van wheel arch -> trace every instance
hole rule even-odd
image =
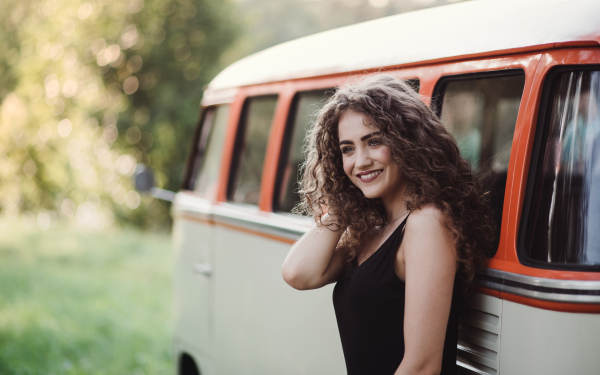
[[[184,352],[179,356],[178,365],[178,375],[201,375],[197,365],[192,356]]]

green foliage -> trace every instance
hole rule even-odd
[[[0,327],[0,374],[22,375],[75,374],[173,374],[170,349],[171,337],[171,267],[170,238],[164,234],[143,234],[133,231],[116,231],[109,236],[100,234],[82,235],[70,230],[56,228],[45,232],[28,230],[3,222],[0,228]]]
[[[203,88],[217,72],[222,52],[234,39],[237,33],[230,2],[222,0],[4,0],[0,5],[0,45],[0,207],[5,215],[12,217],[22,214],[35,218],[42,228],[62,218],[88,228],[110,227],[116,223],[128,223],[143,227],[156,226],[166,227],[170,222],[167,204],[139,196],[133,189],[130,178],[136,162],[146,163],[155,169],[159,187],[178,191]]]

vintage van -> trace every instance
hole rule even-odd
[[[462,313],[457,361],[461,374],[600,374],[600,2],[593,0],[495,1],[479,0],[403,14],[325,32],[269,48],[232,64],[215,78],[204,93],[200,120],[192,144],[184,182],[173,203],[175,264],[175,303],[174,352],[178,374],[228,375],[235,374],[345,374],[345,366],[331,299],[333,285],[315,291],[299,292],[284,284],[280,268],[291,245],[313,224],[311,219],[289,213],[297,200],[296,184],[306,130],[330,93],[352,77],[382,72],[408,79],[426,102],[430,103],[455,136],[463,153],[491,194],[498,225],[498,245],[479,281],[479,291]]]

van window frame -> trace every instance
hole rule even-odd
[[[275,184],[272,199],[272,211],[281,214],[293,214],[290,212],[280,209],[281,187],[284,182],[283,179],[288,157],[290,152],[290,148],[293,140],[295,121],[298,110],[298,105],[302,95],[319,94],[324,94],[324,100],[331,91],[332,95],[337,91],[336,86],[331,88],[318,89],[303,91],[299,91],[294,94],[287,116],[285,126],[276,173]]]
[[[195,180],[197,178],[198,170],[201,164],[201,160],[204,154],[208,138],[209,128],[208,132],[204,127],[208,116],[214,116],[217,105],[212,105],[214,106],[202,107],[196,123],[188,155],[184,169],[184,178],[182,179],[181,190],[194,190]],[[196,166],[196,160],[199,160]]]
[[[525,88],[527,84],[527,74],[524,68],[518,67],[508,69],[484,71],[480,72],[462,73],[451,75],[445,75],[439,78],[434,88],[431,103],[431,108],[439,119],[441,120],[442,107],[447,89],[448,84],[452,82],[505,77],[522,76],[526,79],[521,96],[519,107],[519,114],[523,109],[523,97],[525,93]],[[502,218],[499,229],[497,227],[498,238],[494,239],[496,245],[494,249],[485,255],[486,259],[493,259],[499,252],[502,235]],[[509,213],[504,211],[504,205],[510,193],[506,191],[505,185],[505,193],[502,207],[500,207],[503,219]],[[510,175],[510,162],[507,172]],[[512,152],[513,142],[511,149],[511,157],[513,157]],[[515,132],[517,125],[515,123]],[[514,131],[513,136],[514,139]]]
[[[562,65],[551,68],[543,79],[542,84],[542,92],[537,112],[537,120],[535,124],[533,145],[530,157],[529,166],[527,170],[526,186],[523,197],[523,204],[520,217],[519,227],[517,231],[517,258],[522,265],[538,269],[555,270],[596,272],[600,272],[600,265],[578,264],[574,263],[570,264],[546,262],[534,260],[529,258],[526,253],[526,239],[531,230],[531,220],[533,200],[531,198],[535,191],[535,182],[542,172],[544,158],[543,151],[545,143],[547,139],[550,126],[548,124],[552,107],[552,100],[553,90],[557,82],[556,78],[562,73],[576,71],[600,71],[600,64],[593,64],[577,65],[572,64],[568,65]]]
[[[243,203],[234,201],[233,198],[235,188],[236,174],[239,173],[238,169],[240,165],[241,158],[240,151],[246,135],[248,126],[247,119],[250,103],[253,99],[262,98],[275,98],[275,109],[271,124],[271,132],[273,128],[278,105],[281,98],[279,93],[269,93],[265,94],[249,96],[245,97],[237,124],[232,154],[227,178],[226,193],[226,203],[244,206],[260,207],[260,196],[257,204]],[[261,182],[264,174],[264,163],[261,175]],[[260,189],[261,195],[264,187],[261,183]],[[263,163],[267,162],[265,154],[265,159]]]

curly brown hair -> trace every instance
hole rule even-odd
[[[394,161],[398,164],[407,183],[406,194],[408,198],[407,209],[411,211],[431,203],[443,212],[445,224],[452,235],[459,263],[459,276],[467,289],[471,287],[475,274],[485,266],[485,255],[494,242],[494,229],[486,195],[471,169],[470,164],[461,157],[456,141],[433,112],[406,82],[391,76],[383,74],[370,76],[341,88],[330,98],[318,114],[317,120],[310,132],[306,161],[302,168],[302,179],[300,183],[300,192],[302,199],[295,211],[312,215],[320,226],[325,225],[320,220],[326,210],[337,215],[337,225],[328,224],[334,230],[341,230],[345,233],[339,245],[345,253],[348,268],[354,267],[358,255],[366,243],[382,228],[388,223],[381,199],[367,199],[358,187],[354,185],[344,171],[338,135],[338,124],[343,112],[350,110],[363,114],[382,134],[382,142],[391,149]]]

